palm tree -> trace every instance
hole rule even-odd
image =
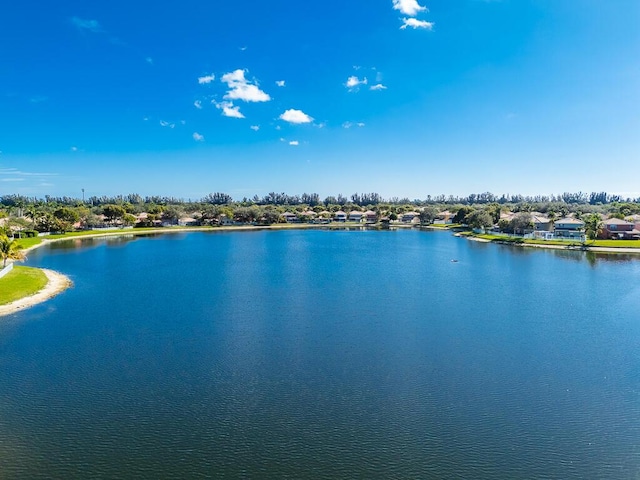
[[[3,260],[3,268],[5,267],[8,259],[20,260],[20,259],[24,258],[24,254],[20,251],[17,243],[14,239],[10,239],[5,235],[0,235],[0,256]]]
[[[595,213],[589,215],[586,219],[585,224],[585,232],[587,236],[590,240],[594,241],[603,230],[603,222],[599,214]]]

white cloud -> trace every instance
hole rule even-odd
[[[103,31],[98,21],[94,20],[87,20],[76,17],[72,17],[71,22],[74,26],[80,30],[86,30],[90,31],[94,33],[99,33]]]
[[[200,109],[202,109],[202,104],[201,100],[196,100],[194,103],[195,108]]]
[[[256,131],[260,130],[260,126],[258,125],[253,125],[249,127],[254,131]]]
[[[73,152],[77,152],[78,151],[78,147],[74,146],[73,146],[69,149]]]
[[[293,141],[291,141],[290,140],[289,145],[293,146],[297,146],[299,145],[299,141],[295,140]]]
[[[146,57],[145,60],[148,64],[153,65],[153,59],[150,57]]]
[[[358,122],[356,125],[361,128],[362,127],[366,126],[364,125],[366,124],[362,122]]]
[[[23,178],[2,178],[0,181],[7,182],[16,182],[25,181],[25,179]]]
[[[238,106],[234,106],[232,102],[224,101],[220,103],[215,103],[215,107],[222,110],[222,115],[228,117],[233,118],[244,119],[245,117],[240,111]]]
[[[385,90],[388,88],[384,85],[379,83],[375,85],[371,85],[370,90],[375,91]]]
[[[215,80],[215,75],[213,74],[209,74],[211,75],[206,75],[198,78],[198,82],[200,85],[207,84],[208,84]]]
[[[232,100],[241,100],[247,102],[267,102],[271,100],[270,96],[259,88],[256,82],[251,82],[245,78],[245,70],[239,69],[233,72],[227,73],[221,77],[221,81],[227,84],[230,89],[224,97],[225,99]]]
[[[428,11],[426,7],[420,5],[417,0],[393,0],[393,9],[398,10],[402,13],[413,17],[417,15],[420,11]]]
[[[175,123],[170,123],[166,121],[162,121],[161,119],[160,124],[163,127],[168,127],[172,129],[175,128]]]
[[[284,113],[280,115],[280,119],[293,124],[300,124],[311,123],[314,119],[300,110],[292,109],[288,109]]]
[[[202,142],[204,141],[204,136],[198,133],[199,132],[194,132],[193,134],[193,138],[195,141]]]
[[[421,28],[423,29],[432,30],[435,23],[414,19],[416,18],[403,18],[403,24],[399,29],[406,29],[407,27],[411,27],[415,29]]]
[[[286,83],[285,80],[280,80],[275,82],[278,87],[285,87]]]
[[[57,176],[57,173],[33,172],[28,172],[19,170],[16,168],[0,168],[0,176],[8,175],[31,176]]]
[[[345,88],[346,87],[350,90],[354,91],[358,89],[360,85],[365,85],[369,82],[368,81],[366,77],[361,80],[356,76],[350,76],[345,84]]]
[[[342,127],[346,129],[349,129],[355,126],[360,128],[365,126],[365,123],[361,122],[354,123],[352,122],[347,121],[342,124]]]

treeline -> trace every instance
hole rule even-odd
[[[414,199],[394,197],[385,199],[377,193],[354,193],[348,197],[341,194],[334,196],[328,196],[323,199],[316,193],[304,193],[300,195],[289,195],[285,193],[271,192],[261,197],[257,195],[239,200],[235,200],[228,193],[216,192],[197,200],[163,196],[143,196],[136,194],[109,196],[91,196],[85,199],[65,196],[57,197],[46,195],[42,198],[13,195],[0,195],[0,206],[9,207],[49,204],[76,207],[82,206],[125,205],[178,205],[199,204],[224,205],[239,204],[244,206],[257,205],[290,206],[306,205],[310,207],[336,205],[374,206],[379,204],[423,206],[430,205],[483,205],[495,203],[501,205],[509,205],[528,204],[533,205],[558,204],[595,206],[622,203],[640,203],[640,198],[624,198],[619,195],[602,192],[585,193],[581,192],[573,193],[567,192],[556,195],[542,195],[530,196],[505,194],[497,195],[487,192],[463,196],[445,195],[427,196],[423,199]]]

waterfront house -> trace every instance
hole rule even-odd
[[[600,237],[607,239],[640,239],[640,230],[636,229],[634,223],[616,218],[609,218],[603,222],[603,228]]]
[[[584,230],[585,224],[583,221],[570,217],[565,217],[555,222],[554,231],[554,237],[558,238],[581,239],[584,235]]]
[[[308,210],[301,213],[300,216],[304,222],[309,223],[313,223],[317,215],[317,213],[311,210]]]
[[[320,212],[315,220],[315,223],[330,223],[331,221],[332,215],[330,211],[325,210]]]
[[[412,211],[411,212],[407,212],[403,213],[400,219],[401,223],[417,223],[419,220],[419,213]]]
[[[364,213],[365,222],[368,223],[376,223],[377,221],[377,215],[374,211],[370,210],[369,210]]]
[[[541,232],[549,232],[553,230],[553,224],[550,219],[545,216],[541,214],[532,214],[532,219],[534,231]]]
[[[334,215],[334,221],[339,222],[346,222],[347,218],[347,214],[343,211],[336,211]]]
[[[364,216],[363,212],[357,211],[354,210],[349,213],[349,221],[354,222],[361,222]]]
[[[298,223],[299,221],[298,216],[295,214],[291,212],[284,212],[281,216],[286,223]]]
[[[453,223],[453,219],[455,216],[455,214],[447,210],[446,211],[440,212],[437,214],[433,223],[436,224],[451,224]]]
[[[184,216],[186,217],[181,217],[178,221],[178,225],[181,226],[196,226],[199,224],[198,220],[192,217],[188,217]]]

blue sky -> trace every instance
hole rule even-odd
[[[64,1],[54,2],[13,1],[3,7],[0,26],[0,194],[53,195],[106,195],[132,192],[194,198],[219,190],[238,198],[280,190],[292,194],[315,191],[321,195],[377,192],[384,196],[419,198],[440,194],[497,193],[548,194],[569,191],[607,191],[640,197],[640,3],[636,0],[310,0],[306,2],[283,0],[233,2],[184,0],[180,2]]]

